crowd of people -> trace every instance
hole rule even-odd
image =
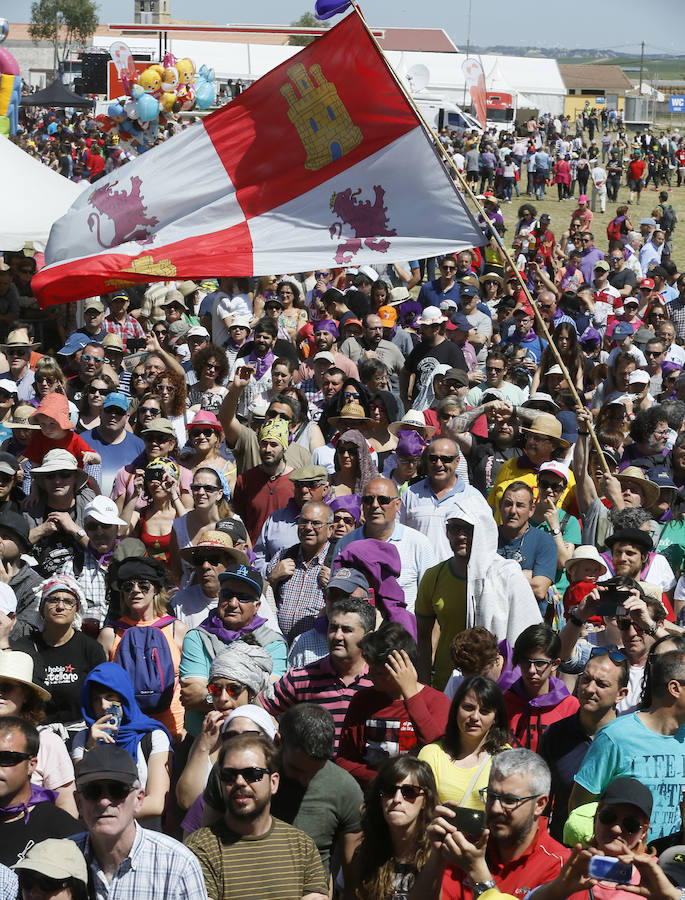
[[[255,898],[259,900],[438,900],[486,898],[682,900],[685,895],[685,842],[681,809],[685,775],[685,285],[672,240],[679,220],[666,190],[644,218],[632,220],[629,204],[644,199],[651,154],[666,158],[680,185],[685,148],[677,133],[627,135],[616,119],[600,124],[589,115],[575,124],[546,115],[513,135],[442,134],[458,167],[481,192],[484,245],[433,258],[246,278],[222,277],[136,285],[41,313],[30,288],[39,260],[31,250],[5,253],[0,278],[0,731],[0,882],[3,897],[108,898]],[[127,160],[87,116],[61,120],[37,113],[26,119],[19,143],[69,177],[96,179]],[[548,182],[560,184],[559,201],[580,197],[558,236],[530,198],[521,203],[513,236],[506,238],[499,200],[510,201],[525,166],[529,194],[542,199]],[[625,177],[629,195],[603,234],[593,223],[595,200],[616,202]],[[606,172],[604,194],[593,173]]]

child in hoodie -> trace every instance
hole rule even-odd
[[[60,393],[55,392],[46,395],[41,401],[37,409],[28,416],[32,425],[39,425],[41,431],[34,433],[23,454],[33,465],[39,465],[48,451],[57,448],[69,451],[76,459],[80,468],[88,464],[97,464],[101,462],[100,455],[75,432],[73,423],[69,420],[69,410],[67,397]]]
[[[512,746],[525,748],[537,752],[543,733],[550,724],[575,713],[579,707],[578,700],[570,695],[563,682],[551,675],[559,665],[561,644],[559,636],[546,624],[528,626],[515,641],[513,661],[521,669],[521,676],[504,694],[512,737]]]

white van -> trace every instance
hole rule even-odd
[[[438,95],[428,95],[423,92],[419,95],[414,95],[414,101],[428,123],[434,130],[438,131],[445,128],[461,133],[474,130],[480,134],[484,131],[475,117],[455,104]]]

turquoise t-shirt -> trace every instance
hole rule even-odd
[[[598,732],[589,748],[574,781],[592,794],[600,795],[614,778],[621,776],[634,777],[650,789],[654,802],[648,838],[654,840],[678,832],[681,828],[680,800],[685,784],[685,725],[674,735],[661,735],[647,728],[637,713],[618,717]]]
[[[674,520],[665,525],[662,531],[657,548],[657,552],[663,555],[667,560],[672,569],[676,579],[682,574],[683,566],[685,559],[685,518],[678,520]]]

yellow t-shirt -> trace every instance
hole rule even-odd
[[[437,742],[424,746],[419,753],[418,758],[428,763],[433,771],[441,804],[446,801],[472,809],[483,810],[484,805],[479,796],[479,789],[487,787],[491,766],[492,758],[490,758],[479,774],[478,778],[468,796],[463,797],[477,770],[478,766],[467,769],[458,767]]]
[[[535,502],[538,498],[537,481],[537,473],[530,469],[519,469],[518,462],[518,457],[507,460],[501,467],[487,499],[488,504],[493,508],[497,526],[502,524],[499,508],[499,504],[508,485],[515,481],[521,481],[530,486],[533,491]],[[569,510],[575,498],[575,479],[573,472],[569,472],[569,481],[567,487],[561,494],[557,502],[558,506],[565,511]]]
[[[445,688],[453,669],[453,665],[449,651],[450,643],[455,636],[466,629],[466,579],[456,576],[452,572],[448,561],[444,561],[426,571],[419,585],[415,607],[415,614],[437,619],[440,626],[440,635],[436,651],[432,686],[441,691]]]

